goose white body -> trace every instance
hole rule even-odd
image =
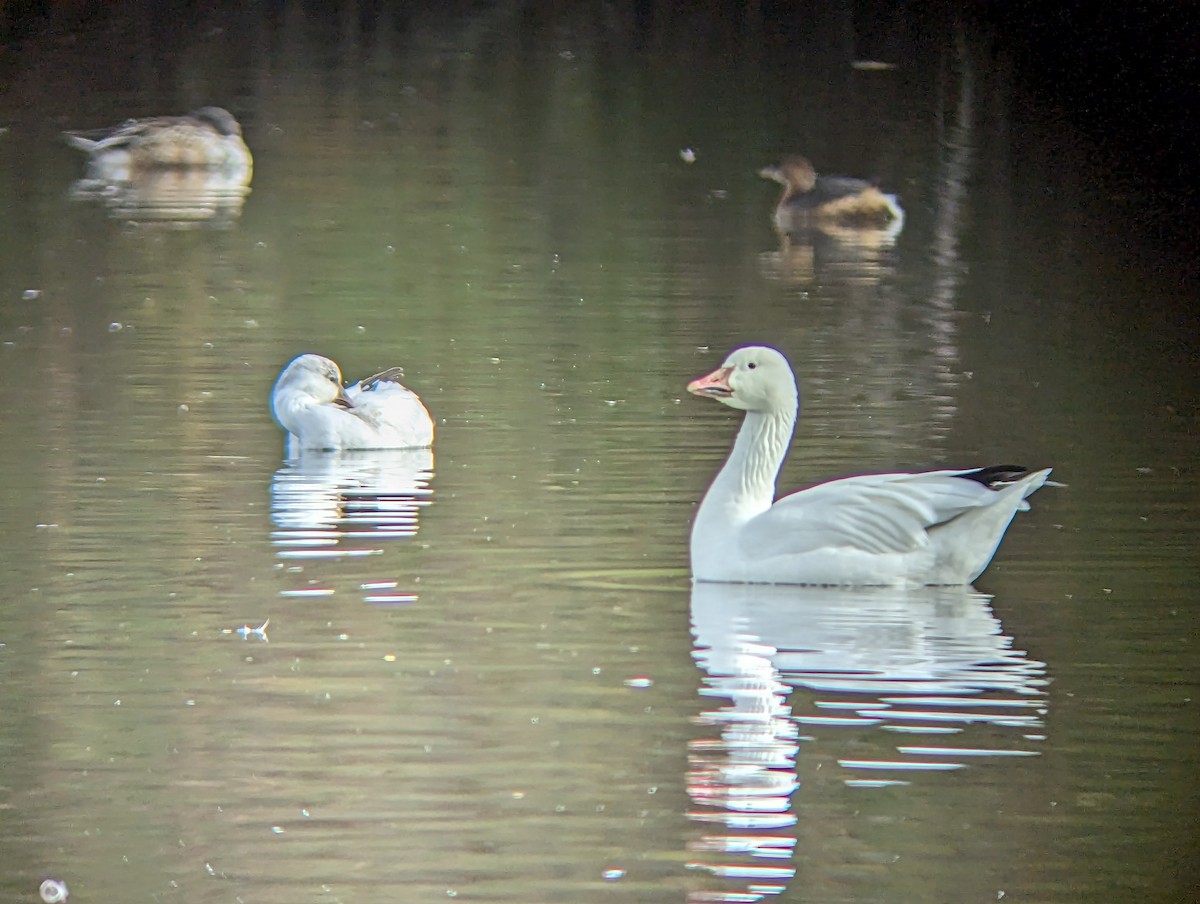
[[[294,457],[304,450],[342,451],[347,450],[420,448],[431,446],[435,428],[428,411],[415,393],[398,382],[399,370],[393,369],[343,388],[340,370],[332,360],[313,354],[304,354],[291,361],[277,379],[271,397],[272,412],[276,420],[288,433],[288,455]]]
[[[1051,469],[1028,472],[1007,468],[875,474],[835,479],[774,500],[776,480],[794,430],[799,401],[794,376],[785,356],[772,348],[750,347],[734,351],[720,369],[689,384],[690,393],[709,396],[747,413],[731,453],[703,499],[691,535],[691,570],[698,581],[832,585],[969,584],[986,569],[1015,513],[1028,508],[1025,498],[1045,483]]]

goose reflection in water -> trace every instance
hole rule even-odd
[[[795,871],[791,862],[800,828],[792,798],[805,793],[799,775],[818,774],[805,767],[802,744],[827,744],[848,728],[847,744],[889,752],[869,758],[836,756],[843,786],[907,786],[921,772],[957,769],[985,757],[1034,755],[1043,729],[1045,666],[1015,649],[991,611],[988,597],[968,587],[852,588],[697,583],[692,588],[691,615],[695,647],[693,655],[704,674],[700,695],[728,702],[704,711],[697,720],[714,733],[691,743],[687,790],[696,808],[689,817],[719,830],[691,843],[692,851],[708,853],[691,867],[747,885],[738,890],[696,891],[689,901],[748,901],[782,892]],[[1018,732],[1018,743],[993,750],[951,739],[979,724]],[[808,712],[794,712],[799,689],[807,690]],[[864,737],[863,730],[887,732],[890,739]],[[820,740],[800,736],[801,728],[820,733]]]
[[[316,560],[345,559],[382,555],[382,542],[410,539],[417,535],[420,511],[432,502],[431,480],[434,462],[432,449],[417,449],[328,452],[310,452],[285,462],[275,473],[271,489],[272,540],[280,558],[290,565],[289,571],[301,573]],[[397,581],[363,579],[358,585],[367,602],[381,605],[411,602],[415,595],[397,590]],[[281,592],[292,597],[333,595],[334,590],[310,578],[304,586]]]

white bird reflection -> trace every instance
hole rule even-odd
[[[306,561],[353,558],[383,554],[382,541],[414,538],[418,530],[420,511],[432,501],[433,450],[419,449],[330,452],[310,452],[285,462],[276,472],[272,482],[272,519],[275,529],[270,535],[280,558],[289,564],[289,572],[303,573]],[[382,604],[412,602],[416,595],[398,590],[398,581],[372,580],[358,584],[367,602]],[[299,588],[281,591],[285,597],[329,596],[335,590],[311,579]]]
[[[794,871],[788,864],[797,841],[795,794],[803,794],[795,766],[802,744],[835,742],[842,726],[852,726],[855,748],[884,752],[870,759],[837,757],[847,786],[907,785],[921,772],[963,768],[967,759],[1033,754],[1043,726],[1045,667],[1014,648],[989,608],[989,597],[964,587],[846,589],[697,583],[692,590],[691,609],[696,661],[705,673],[699,694],[729,702],[700,713],[698,723],[715,728],[714,735],[692,742],[687,785],[696,808],[689,817],[721,831],[692,842],[691,849],[710,853],[710,859],[690,866],[739,883],[739,888],[693,892],[689,901],[753,901],[783,892]],[[1018,730],[1021,746],[986,746],[938,741],[976,724]],[[861,729],[890,732],[866,744]],[[800,728],[820,733],[820,741],[800,737]],[[792,711],[803,698],[805,712]]]

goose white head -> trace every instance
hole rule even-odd
[[[688,383],[687,390],[695,395],[711,397],[733,408],[750,412],[774,413],[795,412],[798,405],[798,392],[792,368],[784,355],[776,349],[764,346],[747,346],[733,351],[718,370]]]
[[[339,366],[332,360],[316,354],[303,354],[294,359],[281,373],[272,392],[272,409],[277,421],[286,429],[294,433],[299,432],[291,427],[292,411],[299,407],[326,404],[334,404],[348,409],[351,404],[345,392]]]

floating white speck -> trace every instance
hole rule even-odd
[[[256,636],[260,638],[265,642],[269,641],[266,631],[270,620],[268,617],[261,625],[255,627],[245,624],[235,630],[235,633],[239,634],[244,640],[252,636]]]
[[[691,164],[695,162],[697,158],[697,154],[691,147],[681,149],[679,153],[680,159],[687,164]]]
[[[68,896],[68,890],[66,884],[60,880],[52,879],[46,879],[40,884],[39,893],[42,900],[48,904],[60,904],[66,900]]]
[[[632,688],[647,688],[653,685],[653,680],[647,677],[636,677],[634,678],[626,679],[624,682],[625,685]]]
[[[625,869],[617,868],[603,870],[602,876],[605,880],[612,881],[618,880],[624,877],[626,873]]]

